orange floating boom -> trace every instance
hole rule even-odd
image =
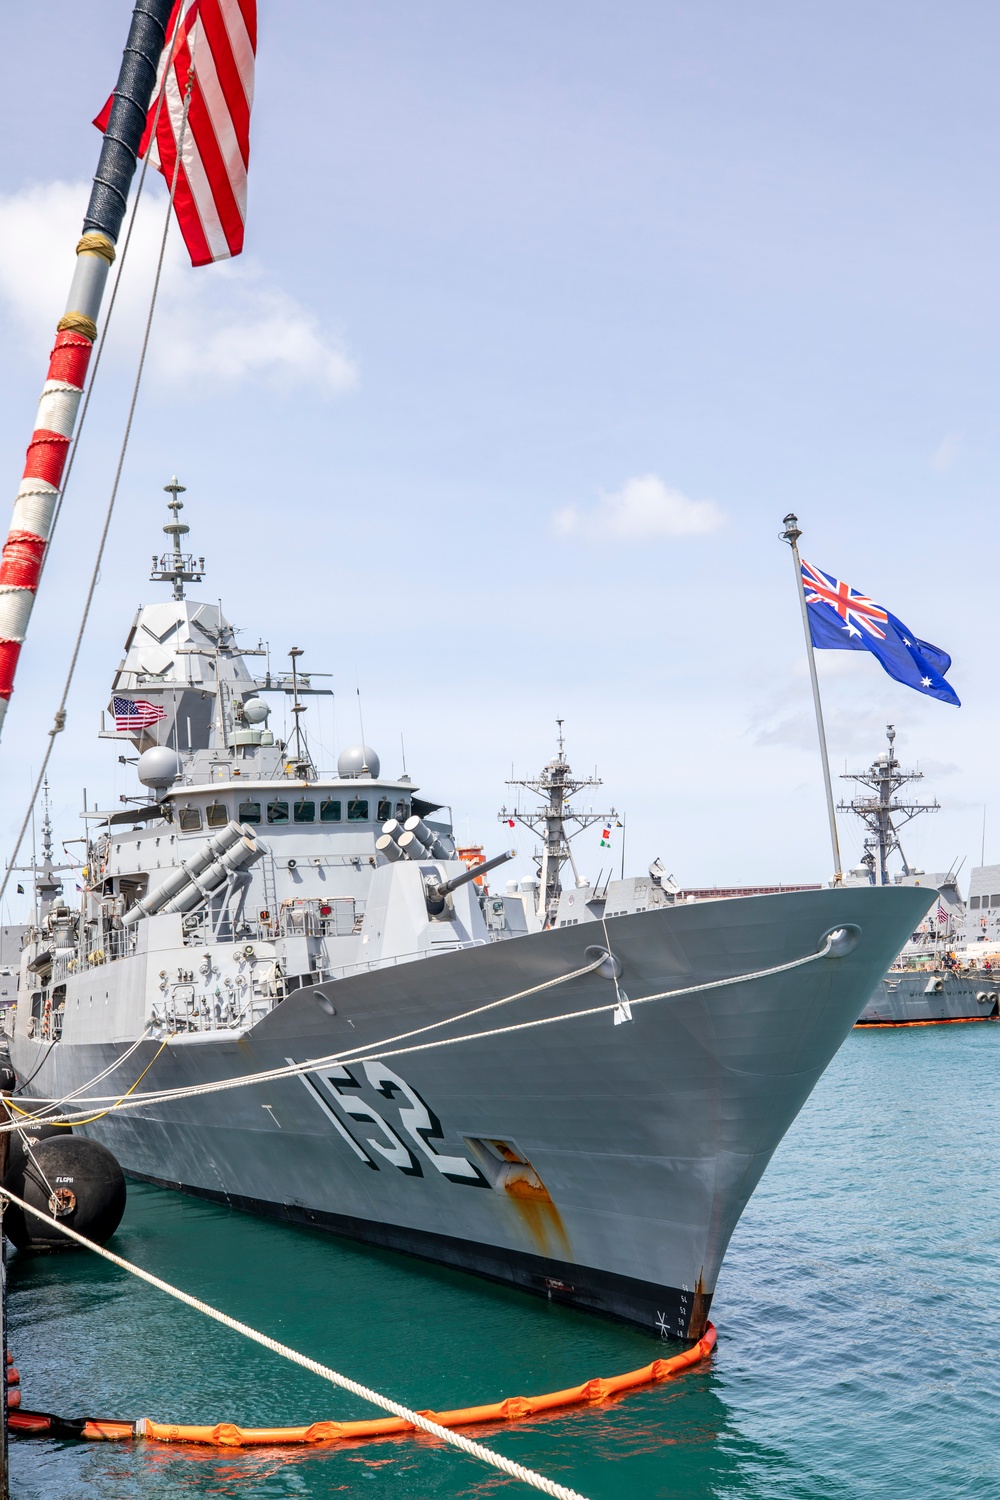
[[[396,1417],[352,1422],[320,1421],[302,1427],[244,1428],[225,1422],[209,1426],[158,1423],[146,1418],[133,1423],[84,1419],[62,1419],[42,1413],[11,1412],[10,1432],[26,1436],[51,1435],[101,1441],[141,1438],[166,1443],[179,1442],[218,1447],[321,1445],[418,1431],[413,1424]],[[716,1343],[716,1330],[710,1323],[703,1338],[685,1352],[610,1378],[595,1378],[570,1388],[531,1397],[509,1397],[495,1403],[443,1412],[424,1411],[419,1414],[449,1428],[492,1422],[519,1421],[536,1414],[576,1405],[595,1404],[618,1394],[667,1379],[706,1360]]]

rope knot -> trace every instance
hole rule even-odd
[[[53,728],[50,732],[53,735],[63,731],[66,723],[67,711],[64,709],[59,709],[56,713]]]

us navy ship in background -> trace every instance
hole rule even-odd
[[[405,774],[389,777],[368,745],[345,748],[334,775],[318,772],[299,721],[314,685],[293,651],[289,675],[255,677],[220,607],[186,597],[204,562],[181,550],[180,485],[170,490],[172,550],[155,562],[152,578],[172,585],[172,598],[138,610],[112,688],[114,752],[132,746],[146,797],[121,809],[87,809],[87,858],[78,910],[50,888],[22,950],[10,1056],[28,1093],[38,1099],[132,1096],[85,1127],[136,1177],[459,1267],[681,1338],[702,1335],[727,1242],[769,1159],[902,943],[922,917],[932,893],[913,887],[829,889],[687,901],[657,861],[645,876],[563,886],[577,781],[562,748],[528,791],[543,801],[505,816],[541,834],[537,875],[491,895],[483,877],[510,855],[467,866],[458,855],[450,817]],[[164,1099],[160,1090],[196,1087],[332,1057],[324,1066],[219,1092]],[[270,694],[286,694],[295,728],[285,743],[268,728]],[[648,755],[650,790],[660,796],[670,771],[668,754]]]
[[[858,1026],[888,1026],[994,1019],[1000,1015],[1000,866],[980,866],[972,870],[968,906],[960,894],[957,870],[929,874],[908,864],[900,838],[900,829],[916,817],[938,810],[939,804],[903,800],[898,794],[910,783],[922,779],[922,772],[903,769],[895,753],[895,727],[887,725],[887,749],[877,755],[868,770],[844,776],[867,790],[838,809],[856,814],[867,829],[862,864],[848,875],[852,883],[909,885],[937,892],[936,899],[880,983],[859,1018]],[[891,874],[890,859],[897,853],[902,869]]]

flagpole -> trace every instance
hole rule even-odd
[[[781,535],[791,548],[796,578],[796,586],[800,604],[810,676],[824,780],[830,834],[835,867],[834,884],[838,886],[844,883],[825,728],[814,652],[802,576],[801,562],[797,545],[801,532],[794,514],[789,513],[784,519],[785,529]]]
[[[83,228],[65,313],[59,321],[6,543],[0,561],[0,729],[4,720],[39,581],[91,355],[98,333],[97,321],[125,210],[172,8],[172,0],[136,0]],[[59,714],[53,734],[64,727]]]

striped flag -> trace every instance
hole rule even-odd
[[[116,732],[134,732],[138,730],[145,729],[167,717],[165,709],[146,700],[133,700],[124,697],[114,696],[112,705],[115,718]]]
[[[250,113],[253,99],[256,40],[256,0],[176,0],[159,66],[157,85],[140,151],[172,184],[188,82],[193,86],[187,122],[184,132],[174,205],[178,223],[194,267],[239,255],[243,248],[246,211]],[[110,111],[110,99],[94,123],[103,131]],[[156,140],[150,139],[156,118]]]

